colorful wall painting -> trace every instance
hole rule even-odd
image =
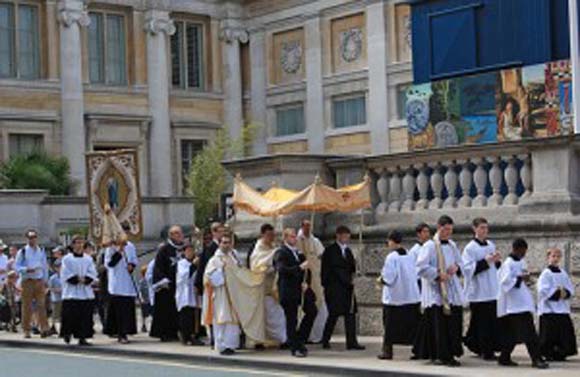
[[[571,69],[569,61],[558,61],[544,64],[461,77],[412,86],[406,92],[406,114],[408,125],[410,150],[441,148],[458,145],[491,143],[553,136],[567,134],[572,127],[573,114],[572,112]]]

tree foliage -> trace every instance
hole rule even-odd
[[[7,189],[36,189],[47,190],[52,195],[68,195],[72,190],[73,186],[73,182],[70,176],[70,170],[68,160],[64,157],[51,156],[44,152],[35,152],[25,155],[18,155],[13,157],[6,162],[0,165],[0,187]]]
[[[232,140],[227,129],[222,129],[217,132],[215,139],[212,143],[208,145],[193,159],[188,178],[188,194],[192,196],[195,208],[195,214],[196,224],[199,228],[206,226],[209,218],[215,218],[218,212],[220,199],[221,194],[225,192],[230,178],[227,171],[222,165],[222,161],[228,158],[241,158],[247,156],[251,153],[251,146],[259,126],[249,124],[243,127],[242,134],[239,139]]]

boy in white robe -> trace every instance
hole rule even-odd
[[[194,337],[195,315],[195,309],[197,306],[197,297],[194,286],[199,259],[195,257],[195,252],[191,244],[186,243],[184,247],[184,258],[179,261],[177,265],[176,286],[176,301],[179,318],[179,331],[183,345],[203,345],[203,342]]]
[[[423,246],[426,242],[430,240],[431,236],[431,230],[428,224],[424,223],[421,223],[416,226],[415,230],[416,234],[416,241],[414,245],[409,249],[408,254],[412,256],[417,260],[421,250]]]
[[[224,267],[228,264],[239,264],[240,260],[238,254],[232,247],[232,237],[229,235],[224,235],[221,239],[219,248],[208,262],[205,270],[204,279],[206,287],[211,287],[211,291],[205,293],[212,296],[204,301],[204,313],[212,316],[211,321],[205,321],[205,325],[209,322],[213,325],[214,343],[214,347],[221,355],[228,356],[233,355],[239,346],[240,340],[240,330],[239,321],[230,301],[227,290]]]
[[[119,343],[124,344],[130,343],[127,336],[137,334],[135,301],[138,294],[137,286],[133,278],[132,274],[135,268],[139,263],[134,245],[126,239],[126,235],[122,234],[117,241],[116,239],[106,251],[105,258],[105,264],[107,269],[109,301],[107,319],[104,333],[117,338]]]
[[[571,312],[570,301],[574,294],[574,286],[568,274],[559,267],[562,254],[561,250],[552,248],[547,251],[548,266],[540,275],[537,286],[538,300],[538,311],[540,323],[540,349],[541,355],[549,360],[558,361],[564,361],[568,357],[578,354],[577,344],[574,327],[570,314]]]
[[[84,238],[80,236],[74,236],[72,240],[72,253],[65,256],[62,260],[61,274],[62,284],[62,310],[61,327],[60,331],[65,343],[69,344],[72,337],[77,337],[79,346],[86,346],[91,344],[85,340],[92,337],[94,333],[93,328],[93,303],[95,296],[91,285],[97,277],[97,274],[93,259],[83,253]]]
[[[415,257],[407,252],[402,246],[403,236],[399,231],[392,231],[388,237],[388,247],[391,252],[386,256],[381,275],[381,281],[383,285],[383,293],[382,297],[383,307],[383,324],[384,328],[383,349],[378,358],[382,360],[393,360],[393,344],[401,344],[408,345],[412,344],[420,318],[420,294],[417,279]]]
[[[499,351],[499,326],[497,318],[497,297],[499,290],[497,273],[501,263],[501,255],[496,249],[495,244],[487,239],[489,231],[489,226],[487,220],[483,218],[475,218],[473,222],[474,239],[467,244],[463,251],[464,279],[465,294],[470,306],[471,315],[469,327],[464,342],[467,348],[487,361],[497,360],[495,353]]]
[[[548,368],[548,364],[540,357],[539,341],[534,324],[533,317],[536,308],[532,294],[528,286],[532,282],[524,258],[527,252],[528,246],[525,240],[520,238],[515,240],[512,245],[512,252],[502,265],[499,271],[499,290],[497,306],[497,314],[500,322],[501,336],[501,353],[498,361],[500,365],[513,367],[519,365],[511,359],[511,354],[518,343],[525,343],[534,368],[543,369]]]
[[[417,271],[422,280],[421,302],[424,309],[424,319],[419,330],[415,341],[414,352],[417,358],[430,359],[436,363],[452,367],[460,366],[460,362],[456,358],[463,354],[462,340],[463,306],[465,301],[461,284],[459,279],[462,269],[462,262],[459,249],[451,239],[453,231],[453,220],[448,216],[444,215],[439,218],[437,225],[437,232],[434,238],[424,244],[417,260]]]

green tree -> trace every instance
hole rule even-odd
[[[68,160],[64,157],[51,156],[44,152],[35,152],[28,154],[15,156],[0,166],[0,187],[7,189],[38,189],[47,190],[52,195],[68,195],[72,190],[73,186],[73,182],[70,176],[70,170]]]
[[[215,140],[204,148],[193,160],[192,164],[188,177],[188,194],[192,196],[195,208],[195,213],[196,225],[201,228],[205,226],[208,219],[215,218],[218,212],[220,196],[226,190],[230,177],[227,171],[222,165],[222,161],[228,158],[242,158],[251,155],[251,146],[258,130],[259,126],[253,124],[249,124],[243,127],[242,134],[239,139],[232,140],[227,129],[222,129],[217,132]]]

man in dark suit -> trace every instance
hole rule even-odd
[[[281,306],[283,307],[286,319],[286,327],[288,343],[293,356],[298,357],[306,357],[308,352],[305,345],[308,338],[317,315],[316,299],[313,290],[309,287],[310,277],[307,270],[308,266],[305,255],[300,252],[296,247],[297,241],[297,236],[294,229],[285,229],[283,235],[284,244],[275,252],[274,265],[278,273],[278,288]],[[301,305],[304,315],[298,330],[298,310]]]
[[[321,280],[325,295],[325,299],[329,313],[324,330],[322,342],[324,349],[330,349],[330,340],[339,316],[344,316],[346,336],[346,346],[348,350],[363,350],[366,348],[359,344],[356,337],[356,327],[355,318],[357,311],[357,307],[354,292],[354,278],[356,270],[356,263],[352,252],[348,245],[350,239],[351,233],[347,226],[337,226],[336,233],[336,242],[326,248],[322,256],[321,267]]]

